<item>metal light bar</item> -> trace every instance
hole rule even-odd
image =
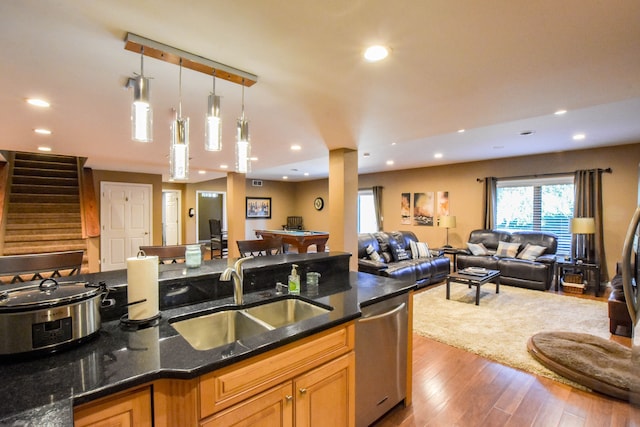
[[[256,83],[259,78],[255,75],[217,62],[143,37],[137,35],[132,33],[127,33],[125,40],[125,49],[177,65],[182,61],[182,66],[211,76],[215,71],[215,77],[248,87]]]

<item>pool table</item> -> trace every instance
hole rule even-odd
[[[316,244],[318,252],[324,252],[329,235],[329,232],[299,230],[255,230],[256,235],[263,238],[277,237],[281,237],[284,244],[292,245],[296,247],[299,253],[307,253],[308,246]]]

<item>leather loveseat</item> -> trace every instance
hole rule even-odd
[[[537,231],[518,231],[514,232],[483,229],[485,230],[475,230],[470,233],[468,244],[469,249],[457,255],[457,269],[461,270],[468,267],[478,267],[501,271],[500,284],[509,285],[538,290],[548,290],[553,283],[555,266],[555,255],[557,248],[557,236],[552,233]],[[482,253],[483,247],[486,253]]]
[[[359,271],[377,275],[412,281],[421,286],[439,282],[445,279],[450,271],[450,259],[435,251],[425,251],[426,244],[418,242],[416,235],[410,231],[396,231],[390,232],[362,233],[358,235],[358,257]],[[370,254],[367,249],[375,251],[375,257]],[[416,250],[416,245],[422,245],[420,250]],[[413,241],[414,251],[411,250],[412,246]],[[371,259],[379,257],[379,260]]]

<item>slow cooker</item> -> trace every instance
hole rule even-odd
[[[0,352],[0,356],[14,355],[41,352],[53,352],[65,347],[77,344],[88,339],[99,332],[101,325],[100,306],[107,292],[105,284],[95,285],[84,282],[59,283],[53,279],[45,279],[40,284],[0,291]]]

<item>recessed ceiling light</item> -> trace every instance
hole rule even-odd
[[[304,176],[309,176],[310,175],[307,171],[306,173],[305,171]]]
[[[39,151],[46,152],[51,152],[52,150],[52,148],[51,147],[43,146],[39,146],[38,149]]]
[[[220,167],[222,169],[227,169],[228,167],[228,165],[226,164],[221,164]]]
[[[443,154],[441,153],[435,153],[434,156],[434,158],[439,159],[443,157]]]
[[[38,134],[45,135],[51,135],[52,133],[52,131],[48,129],[40,128],[36,128],[38,129],[34,129],[34,132]]]
[[[258,161],[258,157],[250,157],[249,160],[252,161]]]
[[[583,140],[587,137],[586,136],[584,133],[578,133],[580,134],[576,134],[571,138],[576,141]]]
[[[504,147],[504,145],[495,145],[491,147],[494,149],[503,149]]]
[[[387,57],[389,52],[387,48],[383,46],[378,45],[374,45],[367,48],[364,53],[364,57],[367,61],[372,62],[376,62],[381,60]]]
[[[29,104],[33,106],[39,107],[46,108],[50,107],[50,103],[45,100],[41,99],[33,98],[29,98],[25,101]]]
[[[536,132],[533,130],[527,130],[520,132],[520,135],[523,136],[529,136],[534,134]]]
[[[386,163],[388,165],[393,165],[394,163],[394,161],[392,160],[387,160]]]
[[[370,155],[370,153],[366,152],[364,154],[363,152],[363,157],[369,157]]]
[[[567,110],[561,109],[562,110],[558,110],[553,113],[556,115],[563,115],[567,113]]]
[[[459,133],[464,133],[465,131],[465,129],[460,129],[456,132]]]
[[[298,151],[301,150],[301,146],[296,144],[292,145],[291,145],[290,149],[294,151]]]
[[[202,175],[206,174],[206,171],[204,170],[200,170],[199,169],[198,174]]]
[[[287,180],[288,178],[288,176],[283,176],[282,178],[283,180]]]
[[[395,142],[392,142],[391,145],[394,146],[398,143]]]

